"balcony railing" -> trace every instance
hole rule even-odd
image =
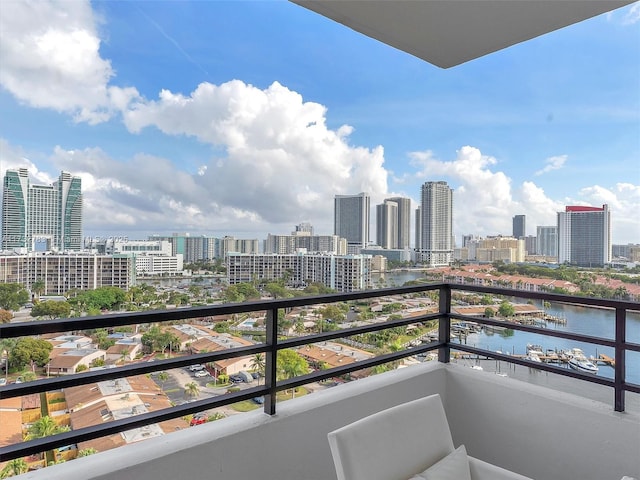
[[[452,350],[459,351],[525,366],[613,388],[615,411],[625,411],[625,392],[640,393],[640,385],[627,382],[625,365],[627,352],[640,352],[640,344],[626,341],[626,320],[628,311],[640,312],[640,303],[599,299],[460,284],[438,283],[349,293],[241,303],[160,311],[128,313],[77,318],[5,324],[0,325],[0,338],[7,338],[176,321],[196,318],[266,311],[266,339],[264,343],[209,353],[202,353],[155,361],[132,364],[116,368],[8,385],[0,388],[0,399],[9,398],[187,366],[197,363],[206,363],[261,353],[265,355],[265,381],[263,385],[139,415],[74,430],[47,437],[0,447],[0,462],[106,436],[264,395],[264,412],[272,416],[276,411],[276,394],[280,391],[327,379],[436,350],[440,362],[449,362]],[[549,364],[532,362],[527,359],[466,345],[451,342],[451,320],[471,321],[481,325],[504,327],[506,322],[452,313],[452,290],[563,303],[571,305],[611,309],[615,312],[615,337],[610,339],[551,329],[508,323],[508,328],[547,336],[613,348],[615,362],[613,379],[586,374]],[[283,380],[276,379],[276,360],[279,351],[311,344],[423,322],[438,320],[438,340],[337,367]],[[436,313],[292,338],[280,338],[277,322],[279,312],[290,308],[438,291],[439,307]]]

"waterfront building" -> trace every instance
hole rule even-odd
[[[453,210],[453,191],[445,181],[424,182],[421,192],[421,218],[420,222],[421,242],[419,249],[419,260],[429,266],[442,266],[450,264],[453,256],[452,214]]]
[[[299,235],[299,234],[303,234],[305,233],[313,237],[314,231],[312,224],[307,222],[303,222],[295,226],[295,230],[294,234]]]
[[[526,215],[515,215],[512,220],[512,236],[517,239],[524,238],[526,235]]]
[[[386,201],[396,202],[397,206],[397,249],[406,249],[410,248],[410,238],[411,216],[411,199],[404,197],[392,197],[385,200]]]
[[[557,249],[558,245],[557,238],[557,226],[537,226],[537,243],[536,254],[549,257],[557,257]]]
[[[376,242],[380,247],[393,249],[398,248],[398,204],[390,200],[385,200],[383,203],[376,206]]]
[[[371,246],[361,250],[361,253],[367,255],[381,256],[385,257],[388,261],[403,262],[411,262],[411,250],[407,249],[384,249],[379,247]]]
[[[368,255],[337,255],[300,253],[294,254],[243,254],[231,252],[226,256],[227,275],[229,284],[247,283],[255,281],[271,281],[286,278],[289,286],[301,286],[315,281],[340,292],[347,292],[366,289],[371,287],[372,256]]]
[[[209,236],[202,235],[192,236],[187,233],[174,233],[170,236],[156,235],[152,235],[148,237],[150,241],[166,241],[170,243],[171,247],[171,256],[182,255],[184,262],[191,263],[211,260],[219,257],[220,242],[218,238]]]
[[[415,250],[418,251],[421,245],[421,237],[422,239],[421,232],[421,207],[416,207],[414,216],[415,222],[415,230],[414,234],[415,236],[414,240]]]
[[[476,259],[481,262],[487,262],[502,261],[510,263],[524,262],[525,256],[525,241],[522,239],[517,239],[513,237],[506,237],[499,236],[495,237],[489,237],[480,241],[476,250]]]
[[[604,204],[602,208],[582,206],[566,206],[565,211],[557,213],[558,251],[558,262],[572,264],[585,267],[600,267],[611,261],[611,220],[608,205]]]
[[[360,249],[366,247],[369,242],[370,218],[370,198],[367,193],[363,192],[355,195],[336,195],[334,199],[334,234],[346,239],[348,246],[348,253],[358,253]]]
[[[307,253],[329,253],[337,255],[345,255],[347,252],[347,245],[346,240],[336,235],[311,235],[307,232],[296,231],[289,235],[276,235],[268,234],[267,238],[264,242],[264,247],[263,252],[266,254],[292,254],[304,249]]]
[[[62,295],[73,289],[84,290],[94,289],[107,286],[113,286],[126,290],[135,283],[136,278],[133,259],[126,255],[101,255],[81,253],[53,254],[35,252],[27,254],[20,254],[0,255],[0,283],[19,283],[30,291],[34,283],[40,280],[44,282],[43,295]]]
[[[30,185],[28,169],[22,168],[15,170],[7,170],[3,182],[1,242],[0,250],[15,250],[20,252],[43,251],[78,251],[82,249],[82,204],[81,179],[63,171],[54,185]]]

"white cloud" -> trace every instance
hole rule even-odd
[[[479,149],[467,146],[458,151],[454,161],[439,161],[431,151],[409,153],[412,162],[419,170],[415,176],[423,181],[447,180],[454,191],[454,232],[458,238],[463,234],[473,233],[479,235],[512,234],[511,220],[514,215],[523,214],[527,215],[527,234],[534,235],[536,226],[555,225],[557,212],[562,211],[566,205],[579,204],[598,206],[607,203],[612,211],[613,239],[614,243],[640,242],[640,218],[637,213],[640,209],[640,186],[625,183],[621,183],[610,189],[599,186],[593,186],[580,189],[575,198],[551,199],[541,187],[530,181],[524,181],[521,186],[512,187],[512,180],[503,172],[493,170],[497,164],[496,159],[482,154]]]
[[[535,172],[536,177],[537,176],[556,170],[561,169],[564,165],[568,158],[568,155],[562,155],[558,156],[548,157],[545,161],[546,166],[542,169]]]
[[[0,18],[0,30],[2,34],[0,45],[0,56],[2,63],[0,70],[0,85],[21,101],[33,107],[50,109],[60,112],[72,114],[75,120],[95,124],[109,119],[116,107],[123,108],[129,101],[137,96],[135,89],[123,89],[107,85],[114,73],[109,61],[101,58],[99,53],[100,41],[97,32],[97,19],[88,1],[42,0],[3,2]]]
[[[627,12],[622,21],[623,25],[631,25],[636,23],[640,21],[640,1],[632,5]]]
[[[343,126],[334,131],[326,127],[326,108],[318,103],[305,102],[301,95],[275,82],[264,90],[236,80],[219,85],[202,83],[188,96],[163,90],[156,101],[139,100],[124,115],[125,123],[131,132],[139,132],[146,127],[156,127],[167,135],[192,136],[203,142],[226,149],[226,156],[214,158],[200,168],[198,182],[207,192],[206,197],[219,205],[228,206],[242,212],[252,212],[249,218],[271,223],[292,222],[298,219],[321,218],[329,230],[335,194],[370,192],[373,202],[378,201],[387,193],[387,172],[383,166],[384,154],[382,147],[369,148],[349,146],[348,142],[352,127]]]

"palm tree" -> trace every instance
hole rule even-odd
[[[162,371],[158,373],[157,377],[158,379],[161,383],[161,388],[164,392],[164,383],[169,379],[169,375],[166,371]]]
[[[31,440],[50,436],[69,431],[71,427],[67,426],[62,426],[57,424],[54,419],[49,416],[44,416],[32,424],[28,429],[25,440]],[[46,463],[48,466],[51,462],[55,462],[53,451],[46,451]]]
[[[190,382],[185,385],[185,396],[192,398],[194,398],[198,397],[200,392],[198,384],[194,382]]]
[[[42,279],[38,279],[31,285],[31,289],[34,294],[35,294],[38,299],[45,290],[45,286],[46,287],[45,283]]]
[[[265,358],[263,353],[257,353],[252,357],[251,362],[251,368],[256,369],[262,378],[265,374],[266,364]],[[261,382],[258,378],[258,384]]]
[[[4,468],[0,472],[0,479],[5,479],[12,476],[16,476],[28,472],[28,466],[25,460],[21,458],[19,458],[9,461]]]

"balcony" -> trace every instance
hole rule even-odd
[[[0,449],[2,461],[111,434],[264,395],[264,411],[249,412],[97,454],[27,474],[25,478],[46,479],[166,478],[275,479],[332,479],[335,475],[326,433],[376,411],[437,392],[442,396],[456,446],[464,443],[470,455],[539,480],[620,479],[625,475],[640,478],[640,414],[639,401],[640,385],[627,380],[625,367],[640,353],[640,344],[626,341],[627,313],[640,311],[639,303],[602,300],[474,286],[442,283],[353,293],[120,315],[1,325],[1,338],[185,319],[248,312],[267,311],[266,342],[212,353],[199,354],[1,387],[0,395],[5,398],[68,387],[264,352],[267,362],[265,384],[221,396],[209,398],[32,441],[5,446]],[[452,291],[505,296],[606,309],[615,328],[613,338],[602,338],[555,329],[513,324],[509,328],[543,336],[602,346],[614,350],[613,378],[583,374],[557,365],[535,362],[516,356],[451,341],[452,321],[471,321],[488,326],[502,326],[500,321],[452,313]],[[439,320],[437,341],[285,380],[276,380],[277,351],[435,319]],[[279,309],[438,291],[438,312],[335,331],[283,339],[278,336],[277,322]],[[426,362],[353,381],[276,405],[276,392],[429,352],[437,352],[439,361]],[[452,351],[481,356],[521,370],[534,368],[564,391],[474,369],[452,359]]]

